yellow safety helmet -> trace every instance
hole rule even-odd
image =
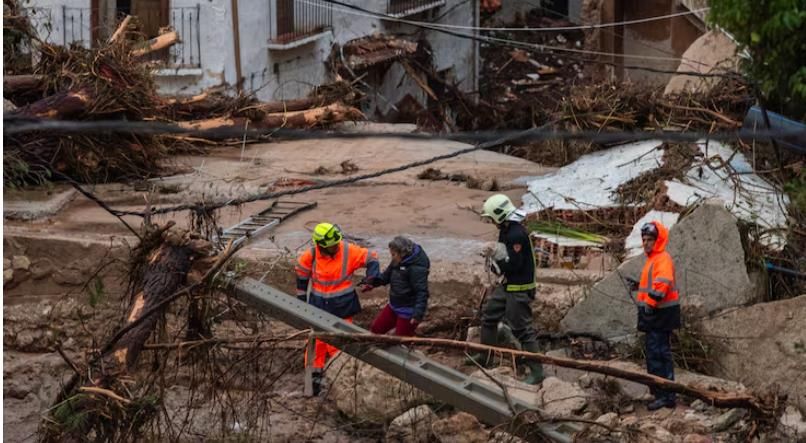
[[[517,209],[508,197],[503,194],[495,194],[488,198],[483,205],[482,216],[491,218],[495,224],[500,224],[513,212]]]
[[[326,248],[339,244],[343,237],[339,227],[333,224],[324,222],[317,225],[313,230],[312,239],[315,244],[321,247]]]

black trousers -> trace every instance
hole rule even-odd
[[[671,331],[648,331],[645,338],[646,346],[646,360],[648,373],[674,381],[674,367],[671,349]],[[664,399],[672,401],[676,399],[675,393],[652,387],[650,387],[651,394],[657,399]]]

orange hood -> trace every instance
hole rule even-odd
[[[666,246],[668,242],[668,237],[669,231],[660,221],[654,220],[650,223],[654,224],[657,229],[658,233],[658,237],[650,254],[650,256],[665,251]]]

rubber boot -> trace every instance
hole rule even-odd
[[[485,368],[491,367],[494,359],[490,352],[480,352],[470,356],[465,359],[465,364],[471,366],[480,365]],[[496,326],[489,327],[482,325],[480,335],[481,344],[492,346],[497,346],[497,338],[498,332]]]
[[[544,379],[543,367],[541,363],[533,360],[529,360],[524,363],[529,369],[531,371],[524,381],[525,384],[534,385],[541,383]],[[531,342],[522,345],[525,351],[533,353],[539,353],[540,349],[537,342]]]

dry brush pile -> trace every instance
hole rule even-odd
[[[152,54],[164,51],[179,40],[176,32],[168,30],[156,38],[147,41],[133,32],[128,32],[130,20],[125,20],[109,41],[96,43],[92,48],[56,46],[39,40],[29,22],[17,9],[7,8],[4,17],[4,30],[14,35],[16,40],[7,42],[4,62],[14,70],[4,72],[4,97],[20,108],[4,114],[6,124],[42,120],[149,122],[177,123],[182,128],[199,130],[290,127],[305,128],[324,125],[334,122],[364,118],[359,111],[348,104],[352,99],[349,86],[329,85],[319,88],[306,99],[261,104],[252,96],[230,93],[226,85],[188,98],[164,98],[159,95],[153,72],[160,63],[149,60]],[[65,177],[92,183],[154,176],[160,172],[162,160],[168,153],[232,136],[232,130],[227,136],[206,135],[200,138],[177,135],[140,135],[128,132],[61,133],[57,131],[30,131],[4,137],[4,183],[13,187]],[[36,63],[28,66],[10,63],[27,47],[36,54]]]

